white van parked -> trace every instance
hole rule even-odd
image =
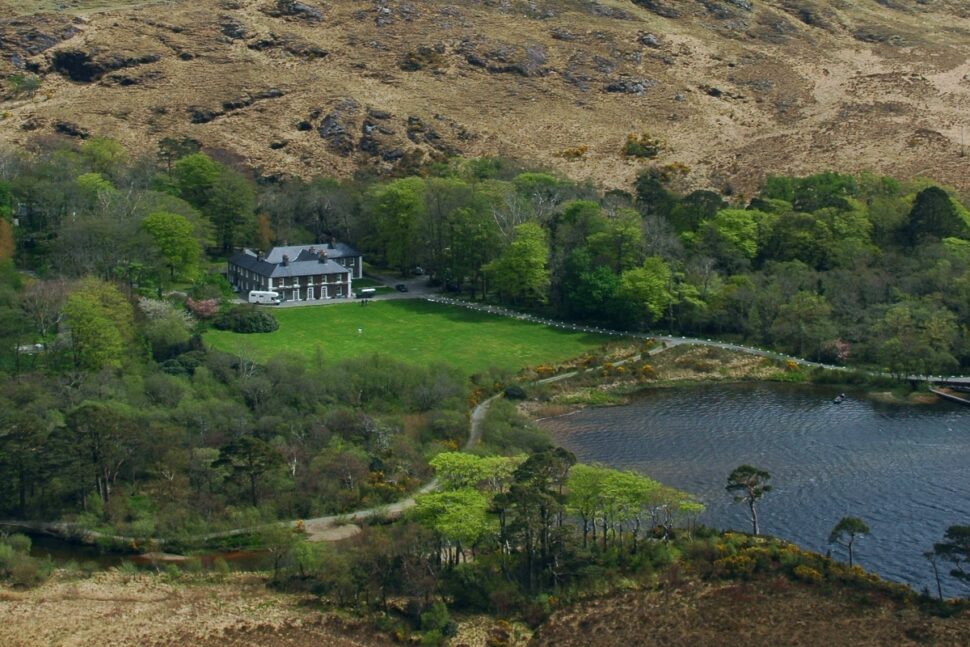
[[[248,299],[250,303],[261,304],[267,304],[278,305],[280,301],[279,293],[272,291],[250,291]]]

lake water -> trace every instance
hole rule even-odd
[[[540,422],[560,444],[574,452],[581,461],[634,470],[698,496],[707,508],[700,521],[712,527],[750,531],[750,521],[744,505],[735,504],[724,488],[729,472],[745,462],[770,472],[774,489],[759,503],[760,530],[824,554],[830,529],[843,516],[858,516],[867,522],[872,534],[856,542],[856,563],[886,578],[936,592],[930,567],[922,555],[941,539],[947,525],[970,524],[970,407],[949,403],[913,406],[878,403],[851,392],[841,405],[831,402],[839,391],[820,387],[777,384],[731,384],[653,390],[626,406],[590,409]],[[967,595],[967,590],[946,576],[945,595]],[[833,547],[833,557],[845,558],[839,547]]]

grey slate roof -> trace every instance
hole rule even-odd
[[[297,255],[290,256],[290,261],[286,266],[282,265],[282,252],[278,255],[280,259],[278,263],[271,262],[265,259],[259,259],[254,252],[248,249],[233,255],[228,259],[229,263],[254,272],[265,277],[294,277],[327,274],[347,273],[351,270],[329,259],[321,263],[317,255],[309,252],[310,245],[303,248],[298,247],[290,248],[275,248],[274,251],[282,249],[295,249],[304,252]]]
[[[329,259],[324,264],[315,259],[314,260],[292,261],[287,265],[277,264],[272,272],[271,277],[292,277],[316,275],[322,274],[347,273],[351,270]]]
[[[256,254],[247,249],[245,251],[236,253],[229,257],[228,261],[229,263],[254,272],[263,276],[270,276],[275,266],[274,264],[258,259]]]
[[[266,260],[272,263],[281,263],[284,254],[288,256],[292,261],[307,253],[312,248],[315,252],[324,251],[330,259],[339,258],[361,256],[358,252],[348,245],[339,242],[335,243],[319,243],[304,245],[274,247],[266,256]]]

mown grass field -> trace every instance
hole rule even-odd
[[[264,361],[283,351],[314,357],[318,349],[325,359],[340,359],[377,353],[388,355],[403,361],[418,364],[445,362],[459,366],[468,376],[494,367],[516,370],[526,366],[569,359],[606,343],[609,337],[559,330],[540,325],[416,299],[376,302],[362,307],[358,301],[335,305],[282,308],[271,310],[281,326],[274,333],[246,335],[214,330],[206,333],[205,340],[214,348],[228,352],[241,352],[258,361]]]

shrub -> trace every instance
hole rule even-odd
[[[10,579],[15,586],[26,587],[30,587],[38,585],[46,579],[50,572],[41,561],[26,555],[18,555],[10,571]]]
[[[794,568],[793,573],[797,579],[813,584],[819,584],[823,581],[823,577],[821,573],[815,569],[804,565],[799,565]]]
[[[458,626],[453,622],[450,616],[446,605],[440,601],[434,603],[424,612],[420,614],[420,625],[422,630],[428,632],[439,632],[441,636],[446,636],[455,635]]]
[[[224,298],[231,299],[234,295],[233,289],[224,275],[216,273],[209,273],[203,275],[194,283],[189,292],[189,296],[197,301],[213,299],[220,300]]]
[[[416,49],[406,54],[400,65],[401,69],[407,71],[416,71],[426,69],[435,69],[441,67],[445,62],[441,52],[434,48],[425,46],[421,46]]]
[[[13,548],[7,544],[0,543],[0,575],[10,571],[14,562],[16,554]]]
[[[753,573],[755,566],[755,561],[744,555],[735,555],[719,559],[714,562],[715,572],[720,576],[726,578],[747,578]]]
[[[211,570],[215,573],[219,575],[228,575],[231,571],[230,567],[227,561],[220,556],[215,558],[212,562],[211,566]]]
[[[229,330],[239,333],[257,333],[272,332],[278,329],[278,321],[269,313],[252,305],[237,305],[220,314],[213,322],[214,327],[221,330]]]
[[[166,582],[171,583],[175,583],[181,580],[183,574],[180,568],[174,564],[169,564],[165,566],[162,574]]]
[[[16,552],[25,554],[29,553],[32,543],[31,538],[21,533],[17,533],[7,537],[2,540],[3,543],[9,546]]]
[[[642,135],[629,134],[623,148],[624,155],[640,158],[652,159],[658,156],[660,152],[664,149],[664,143],[659,139],[647,133],[640,134]]]
[[[755,566],[755,570],[760,571],[769,569],[773,562],[773,552],[767,548],[761,547],[751,547],[743,550],[743,555],[753,561]]]
[[[515,385],[510,385],[504,389],[504,395],[506,399],[515,400],[523,400],[528,397],[526,392],[521,386]]]
[[[124,583],[130,582],[138,573],[138,568],[132,561],[124,561],[117,567],[117,571],[123,578]]]
[[[561,158],[569,160],[573,160],[582,159],[588,151],[588,147],[584,145],[572,147],[561,150],[556,155]]]
[[[219,303],[217,299],[213,298],[196,300],[191,297],[187,297],[185,307],[197,318],[201,320],[205,320],[213,318],[218,313],[219,307]]]
[[[31,74],[15,74],[7,77],[8,85],[14,97],[24,95],[29,96],[33,95],[40,86],[41,81],[39,76]]]

